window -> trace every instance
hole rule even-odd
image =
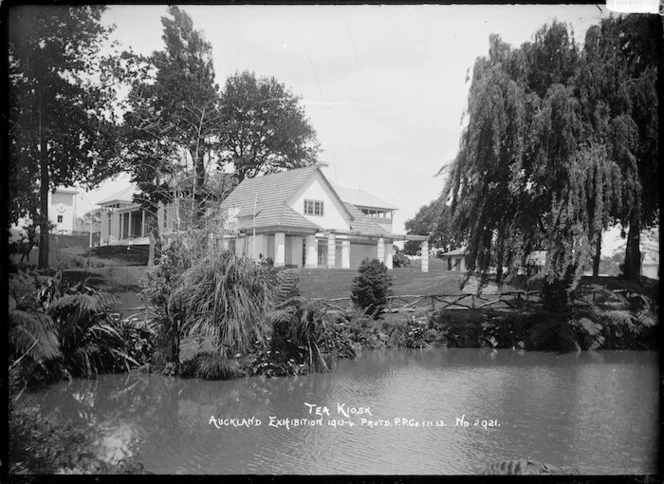
[[[323,201],[305,200],[304,203],[304,213],[307,215],[323,216],[324,214]]]
[[[58,215],[57,218],[57,223],[62,223],[63,221],[63,215]]]

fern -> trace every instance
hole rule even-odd
[[[275,301],[277,306],[282,304],[293,298],[300,296],[301,294],[298,287],[299,281],[299,276],[296,270],[290,269],[277,271],[276,278],[276,282]]]
[[[14,353],[17,357],[25,354],[29,352],[31,357],[34,361],[41,362],[56,358],[61,356],[60,346],[52,320],[46,314],[39,312],[30,312],[14,309],[9,312],[10,327],[9,340],[14,349]]]

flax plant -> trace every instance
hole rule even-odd
[[[227,251],[215,251],[195,262],[183,275],[180,283],[171,294],[169,300],[170,313],[181,319],[181,333],[185,339],[181,349],[191,353],[192,339],[198,341],[199,352],[219,355],[225,357],[248,352],[256,342],[264,344],[267,327],[265,317],[271,303],[271,284],[266,271],[248,259],[240,258]]]

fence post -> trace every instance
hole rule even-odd
[[[435,310],[435,296],[430,296],[431,300],[431,309],[434,310]]]

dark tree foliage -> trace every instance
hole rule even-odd
[[[195,29],[192,20],[187,13],[175,6],[170,6],[167,17],[162,17],[164,49],[146,58],[127,51],[124,56],[129,66],[134,70],[123,132],[124,152],[127,169],[140,192],[137,200],[147,212],[151,243],[151,255],[159,247],[160,233],[157,221],[157,211],[160,204],[173,202],[173,181],[187,179],[187,191],[192,200],[191,222],[196,222],[202,215],[209,192],[206,166],[215,147],[214,134],[217,129],[219,117],[219,96],[212,61],[212,47],[205,39],[202,32]]]
[[[451,209],[440,196],[428,204],[420,207],[414,218],[410,219],[405,222],[405,228],[407,233],[413,235],[421,235],[428,236],[428,242],[430,247],[447,251],[453,250],[464,245],[464,240],[455,232],[451,229]],[[421,248],[421,241],[407,241],[404,245],[403,253],[410,255],[416,255]]]
[[[657,41],[661,46],[661,28],[644,16],[631,17],[629,23],[624,17],[605,19],[600,26],[588,30],[586,49],[580,53],[565,25],[558,22],[542,27],[530,42],[514,50],[493,34],[490,39],[489,56],[476,61],[468,102],[468,125],[462,135],[459,150],[440,198],[450,205],[452,231],[468,244],[467,265],[470,271],[479,271],[484,278],[494,266],[500,280],[504,266],[510,275],[516,274],[533,251],[546,250],[545,291],[554,307],[565,306],[582,273],[592,260],[598,268],[602,232],[617,221],[629,229],[626,260],[634,252],[632,270],[626,262],[626,276],[638,275],[638,234],[641,227],[653,224],[658,214],[657,153],[657,70],[662,53],[651,48],[642,36],[658,32]]]
[[[218,131],[220,143],[220,166],[232,164],[235,176],[240,183],[244,178],[307,166],[316,163],[319,147],[315,132],[311,126],[300,103],[300,98],[296,96],[274,78],[258,77],[253,73],[244,71],[228,78],[222,95],[221,112],[221,123]]]
[[[8,14],[10,163],[9,178],[9,202],[10,223],[16,223],[21,216],[30,215],[34,224],[40,226],[39,267],[48,267],[48,192],[59,185],[70,186],[79,183],[91,189],[120,169],[116,148],[116,122],[113,109],[115,97],[112,62],[100,52],[111,30],[100,23],[105,6],[13,6]]]
[[[592,128],[594,140],[606,145],[610,156],[620,167],[623,178],[623,201],[611,214],[611,219],[621,224],[627,236],[625,260],[625,276],[636,281],[640,273],[640,231],[657,224],[659,216],[659,192],[658,169],[659,111],[658,80],[663,64],[662,25],[660,18],[650,15],[627,15],[603,20],[600,25],[591,27],[587,32],[582,61],[578,71],[576,83],[586,119]],[[598,254],[594,264],[599,265]]]
[[[361,264],[358,270],[358,274],[354,277],[351,293],[351,299],[356,306],[377,318],[385,307],[387,303],[387,299],[391,292],[392,278],[383,262],[376,259],[365,259]]]

